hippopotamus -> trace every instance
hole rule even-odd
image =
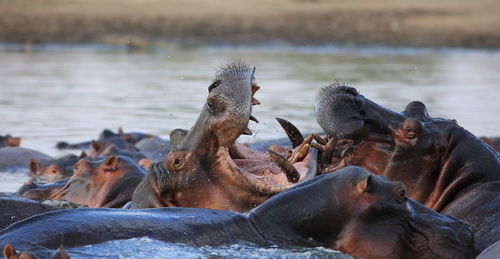
[[[36,181],[49,182],[53,182],[65,178],[69,177],[73,174],[73,170],[75,163],[81,159],[86,157],[88,155],[83,151],[80,156],[69,154],[57,159],[53,159],[48,161],[39,161],[35,159],[31,160],[29,165],[30,173],[29,175]]]
[[[500,152],[500,137],[480,137],[480,141],[481,140],[490,146],[498,152]]]
[[[120,147],[120,146],[110,142],[92,142],[92,146],[89,157],[94,160],[99,160],[108,157],[112,155],[116,155],[125,156],[130,158],[134,161],[137,162],[147,157],[140,152],[137,148],[132,145],[128,144],[124,147]]]
[[[316,176],[316,162],[313,154],[308,154],[310,138],[292,152],[289,158],[275,152],[265,153],[257,151],[235,141],[242,134],[252,134],[248,126],[249,120],[258,121],[251,115],[252,106],[259,103],[253,96],[260,87],[256,84],[254,76],[255,68],[236,62],[222,67],[216,74],[215,78],[208,88],[208,97],[199,117],[189,131],[178,129],[170,133],[171,149],[164,159],[151,167],[150,174],[138,188],[132,201],[132,208],[142,208],[168,206],[193,207],[237,211],[242,212],[253,208],[275,194],[288,188],[295,183]]]
[[[54,252],[50,251],[45,252],[47,253],[42,253],[42,257],[41,255],[40,257],[38,252],[24,251],[18,253],[12,245],[6,245],[3,252],[4,256],[5,259],[38,259],[36,258],[45,259],[45,258],[52,259],[70,259],[69,255],[66,251],[63,246],[62,246],[55,251]]]
[[[64,200],[85,206],[94,208],[103,207],[122,207],[126,202],[130,201],[134,190],[146,173],[144,169],[128,157],[112,155],[106,159],[98,161],[91,161],[83,159],[76,163],[73,176],[64,184],[65,179],[58,182],[42,186],[38,185],[33,188],[26,187],[22,194],[23,197],[45,200]]]
[[[114,131],[108,129],[104,129],[99,135],[97,141],[109,141],[120,144],[127,143],[134,145],[135,144],[143,139],[153,137],[153,135],[138,132],[134,132],[124,133],[123,129],[119,128],[117,133],[113,132]],[[85,150],[90,148],[92,144],[92,141],[88,141],[77,143],[71,144],[63,141],[56,143],[56,148],[61,149],[78,149]]]
[[[4,136],[1,136],[0,134],[0,148],[3,147],[19,147],[21,142],[21,138],[19,137],[14,137],[9,134],[8,134]]]
[[[39,182],[28,182],[23,185],[19,189],[16,193],[16,195],[33,200],[47,200],[51,198],[54,194],[59,192],[62,188],[66,186],[70,178],[71,177],[66,177],[68,178],[63,178],[49,183]]]
[[[337,84],[323,88],[318,94],[315,109],[317,121],[327,135],[328,143],[321,148],[322,167],[324,172],[350,165],[356,165],[367,169],[373,173],[386,176],[391,180],[402,182],[407,187],[409,197],[442,214],[457,217],[471,224],[475,237],[475,253],[477,254],[500,238],[500,163],[498,153],[460,126],[453,120],[430,117],[423,102],[416,101],[410,102],[402,112],[395,112],[379,105],[363,96],[354,88]]]
[[[4,171],[15,172],[28,172],[29,166],[31,160],[36,160],[43,163],[53,160],[53,158],[49,156],[38,151],[20,147],[2,147],[0,150],[0,172],[6,172]]]
[[[192,208],[164,208],[133,210],[103,209],[80,209],[56,211],[38,215],[14,224],[0,232],[0,248],[5,249],[9,244],[22,251],[40,248],[42,253],[49,249],[55,249],[61,245],[67,248],[99,243],[104,241],[146,236],[168,242],[183,243],[200,246],[248,242],[263,246],[276,245],[287,247],[323,247],[337,250],[357,257],[370,258],[472,258],[472,232],[466,223],[456,218],[442,215],[406,197],[405,187],[399,182],[388,181],[385,177],[371,174],[367,171],[358,167],[348,167],[331,174],[325,174],[296,185],[274,196],[245,214],[234,212]]]
[[[28,199],[20,197],[10,194],[0,194],[0,208],[2,208],[0,211],[0,230],[16,222],[32,216],[36,214],[57,210],[58,208]]]
[[[134,145],[139,151],[141,153],[147,158],[153,161],[153,162],[157,162],[161,161],[170,150],[170,141],[163,139],[159,137],[152,137],[148,138],[145,138],[141,140],[134,144]]]

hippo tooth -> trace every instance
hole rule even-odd
[[[252,135],[253,134],[251,130],[247,127],[241,134],[246,135]]]
[[[315,134],[312,134],[313,139],[318,143],[322,145],[326,145],[327,143],[327,141],[321,137]]]
[[[274,163],[282,169],[286,176],[289,182],[294,183],[298,182],[299,178],[300,180],[300,175],[296,169],[293,165],[288,159],[277,153],[271,150],[268,150],[271,160]]]
[[[257,123],[259,123],[258,119],[253,116],[254,115],[250,115],[249,119]]]
[[[253,84],[252,87],[252,97],[261,87],[255,84]]]
[[[324,152],[325,151],[325,147],[323,145],[316,143],[311,143],[310,146],[319,150],[320,151]]]
[[[295,148],[303,143],[304,139],[303,136],[299,130],[290,122],[284,119],[280,118],[276,118],[276,119],[282,128],[283,128],[289,139],[292,144],[292,147]]]
[[[252,105],[260,105],[261,103],[256,99],[252,97],[252,101],[251,99]]]

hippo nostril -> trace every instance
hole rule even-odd
[[[404,187],[400,187],[396,189],[396,199],[401,202],[405,201],[407,196],[406,193],[406,191]]]
[[[181,166],[182,162],[182,159],[178,158],[175,158],[174,163],[174,164],[177,168]]]

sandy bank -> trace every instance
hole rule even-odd
[[[386,0],[363,1],[359,0],[277,0],[273,1],[259,0],[238,1],[224,0],[214,1],[208,0],[172,1],[150,0],[76,0],[72,1],[58,0],[0,0],[0,42],[33,42],[90,43],[97,42],[119,44],[131,40],[139,45],[163,40],[196,43],[243,43],[266,42],[278,40],[298,44],[322,44],[326,43],[353,44],[376,44],[410,46],[438,46],[488,48],[500,48],[500,2],[496,0],[478,0],[474,1],[458,0],[424,1],[410,0],[406,1]]]

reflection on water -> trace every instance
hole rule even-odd
[[[197,259],[211,258],[230,259],[252,259],[269,258],[278,259],[282,258],[293,259],[350,259],[354,257],[331,250],[322,248],[304,248],[286,249],[277,247],[261,248],[250,245],[241,245],[243,244],[215,247],[206,246],[200,247],[196,247],[180,244],[167,243],[149,238],[134,238],[126,240],[121,240],[109,241],[104,243],[77,248],[68,249],[71,258],[100,258],[104,259],[125,258],[147,258],[151,259],[156,258],[174,258]]]

